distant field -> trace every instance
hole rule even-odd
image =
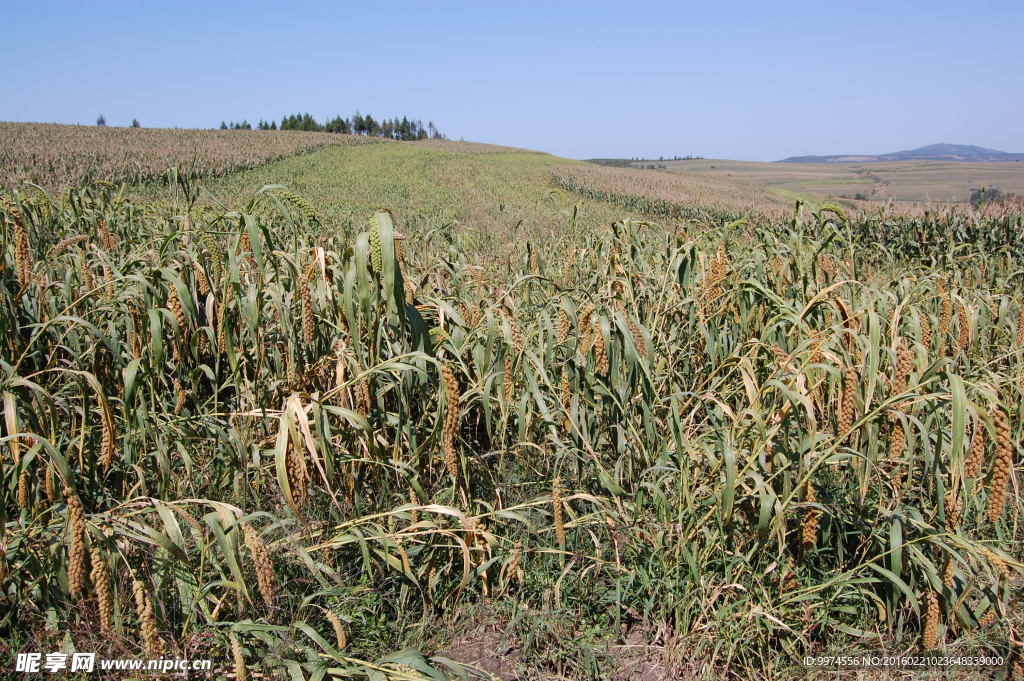
[[[589,165],[557,166],[552,172],[560,186],[590,198],[608,201],[649,214],[676,218],[693,216],[696,209],[731,215],[752,213],[778,218],[792,207],[762,185],[750,181],[707,174],[681,174]]]
[[[890,199],[909,202],[968,202],[972,189],[984,186],[995,186],[1006,192],[1024,193],[1024,163],[978,163],[920,161],[852,164],[796,163],[767,163],[725,160],[702,159],[685,161],[664,161],[665,171],[706,178],[727,178],[766,186],[773,193],[786,198],[865,198],[870,201],[883,202]]]
[[[386,141],[378,138],[316,132],[232,130],[196,130],[125,128],[49,124],[0,122],[0,187],[12,188],[25,182],[32,182],[50,189],[61,189],[95,179],[134,183],[150,181],[160,176],[171,166],[195,175],[209,176],[257,166],[270,160],[329,145],[346,145]]]

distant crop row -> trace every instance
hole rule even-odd
[[[325,146],[383,142],[378,138],[299,131],[205,130],[186,130],[118,128],[0,122],[0,187],[11,189],[30,181],[49,189],[62,189],[98,179],[114,182],[144,183],[161,178],[170,167],[177,167],[181,173],[194,177],[218,175],[259,165],[273,159]]]
[[[743,215],[754,213],[774,218],[780,217],[791,207],[789,202],[768,194],[761,188],[708,176],[704,177],[688,174],[684,176],[668,173],[647,173],[632,169],[624,169],[593,165],[568,165],[551,168],[551,179],[563,189],[579,194],[587,198],[615,203],[627,209],[649,215],[680,219],[698,218],[710,211],[722,214]]]

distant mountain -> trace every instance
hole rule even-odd
[[[878,155],[841,155],[819,156],[797,156],[784,159],[779,163],[856,163],[922,160],[929,161],[999,162],[1007,162],[1024,161],[1024,153],[1009,153],[972,145],[959,145],[942,143],[924,146],[913,150],[901,151]]]

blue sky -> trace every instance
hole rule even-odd
[[[385,3],[187,2],[5,2],[2,9],[5,25],[0,46],[0,120],[94,123],[101,112],[111,125],[127,125],[134,116],[146,127],[215,127],[223,120],[279,119],[289,112],[308,111],[318,118],[361,111],[379,117],[407,114],[433,121],[451,137],[528,147],[570,157],[702,155],[706,157],[769,160],[800,154],[880,153],[940,142],[965,143],[1024,153],[1024,55],[1018,46],[1024,31],[1024,2],[676,2],[389,2]]]

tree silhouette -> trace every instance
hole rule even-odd
[[[397,117],[376,121],[371,114],[363,115],[357,110],[350,119],[337,115],[321,124],[309,112],[284,115],[280,122],[259,120],[256,127],[260,130],[291,130],[312,131],[382,137],[403,141],[411,141],[432,138],[445,138],[432,121],[425,127],[421,119],[411,119],[407,116]],[[244,120],[240,123],[234,122],[229,123],[222,121],[219,129],[252,129],[251,124]]]

